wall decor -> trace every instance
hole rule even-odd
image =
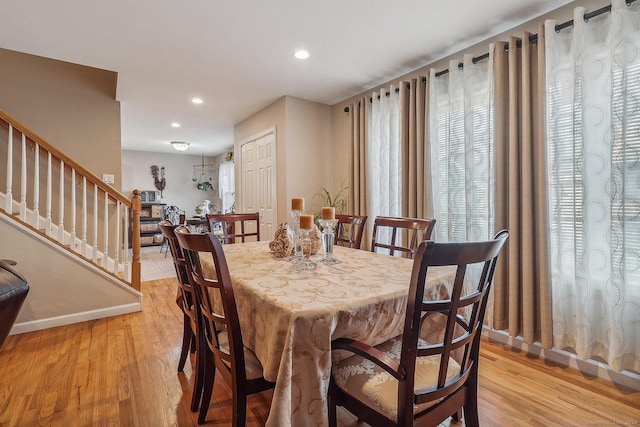
[[[156,188],[160,191],[160,197],[164,197],[162,193],[166,186],[165,171],[165,167],[159,167],[156,165],[151,165],[151,174],[154,179],[154,184]]]

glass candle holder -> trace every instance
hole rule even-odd
[[[317,267],[317,263],[316,263],[310,259],[311,253],[312,244],[310,235],[312,231],[311,229],[300,229],[301,239],[301,249],[302,255],[298,262],[294,264],[297,271],[298,270],[315,270]]]
[[[298,243],[298,237],[300,229],[299,230],[300,217],[304,212],[304,210],[291,210],[290,213],[292,220],[293,255],[289,259],[289,261],[295,264],[301,260],[302,256]]]
[[[320,219],[319,223],[322,229],[322,240],[324,255],[318,262],[325,265],[332,265],[337,264],[342,262],[333,256],[334,234],[334,229],[338,222],[338,219]]]

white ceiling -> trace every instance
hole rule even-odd
[[[118,72],[117,98],[121,103],[122,149],[162,152],[174,152],[168,141],[183,140],[192,143],[186,154],[218,154],[233,146],[233,126],[286,94],[331,105],[504,31],[567,3],[572,0],[464,0],[450,1],[406,0],[398,2],[383,0],[113,0],[106,1],[57,0],[21,0],[1,2],[0,47],[13,50]],[[301,48],[308,49],[311,57],[302,61],[294,58],[293,52]],[[195,106],[190,100],[194,96],[202,97],[204,104]],[[169,125],[176,120],[183,126],[176,130]]]

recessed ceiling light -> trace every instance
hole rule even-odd
[[[170,124],[172,125],[171,126],[174,128],[179,128],[181,126],[180,123],[174,122]]]
[[[193,98],[192,101],[194,104],[202,104],[203,102],[204,101],[200,98]]]
[[[299,59],[305,59],[309,57],[309,53],[305,50],[299,50],[295,52],[294,56]]]

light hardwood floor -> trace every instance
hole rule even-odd
[[[191,368],[188,362],[183,373],[177,373],[176,367],[180,352],[182,316],[175,302],[176,279],[159,279],[143,282],[144,312],[136,313],[8,337],[0,353],[0,426],[197,426],[197,416],[188,410],[191,388]],[[615,387],[605,380],[585,377],[575,370],[564,368],[514,352],[502,345],[485,341],[482,345],[479,403],[481,426],[567,426],[640,424],[640,393]],[[207,425],[230,426],[231,399],[227,385],[216,378],[215,393],[207,418]],[[262,426],[267,418],[271,394],[266,393],[249,397],[248,426]],[[339,415],[342,427],[364,426],[343,410]]]

